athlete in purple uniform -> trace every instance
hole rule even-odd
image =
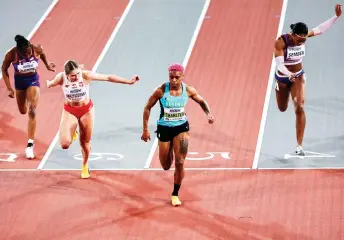
[[[302,145],[306,120],[304,109],[305,89],[305,83],[306,79],[302,64],[302,59],[305,55],[305,43],[307,38],[320,35],[330,28],[342,13],[341,5],[337,4],[335,7],[335,15],[326,21],[309,31],[306,24],[302,22],[295,23],[290,25],[292,32],[284,34],[277,39],[275,43],[275,52],[274,52],[277,68],[275,74],[276,82],[275,89],[278,107],[281,112],[287,111],[289,96],[291,95],[294,106],[294,110],[296,115],[296,128],[297,144],[295,152],[297,155],[304,156],[305,154]]]
[[[34,158],[34,153],[33,149],[36,126],[36,117],[35,110],[39,100],[40,91],[39,90],[40,84],[39,77],[37,70],[39,59],[40,57],[49,71],[55,71],[55,64],[47,61],[46,57],[40,44],[33,44],[24,37],[20,35],[15,35],[16,46],[7,51],[2,64],[2,74],[9,93],[8,94],[9,97],[14,98],[14,91],[10,83],[8,70],[12,62],[14,69],[14,83],[16,91],[15,92],[18,107],[20,114],[25,114],[28,112],[29,117],[28,126],[28,144],[25,152],[28,159]],[[27,109],[27,102],[28,100],[29,112]]]

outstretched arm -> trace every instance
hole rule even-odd
[[[46,83],[48,88],[51,88],[57,86],[62,85],[63,81],[63,76],[62,78],[63,73],[61,72],[57,74],[53,80],[47,80]]]
[[[336,14],[332,17],[326,21],[320,24],[309,31],[308,36],[309,37],[311,37],[320,35],[330,28],[339,17],[342,13],[341,4],[337,4],[335,7],[335,12]]]
[[[141,137],[141,139],[145,141],[146,143],[149,139],[150,141],[150,136],[149,132],[148,125],[150,114],[151,109],[163,95],[162,85],[161,87],[156,88],[152,95],[149,98],[144,108],[143,117],[143,133]]]
[[[8,68],[9,68],[13,59],[13,52],[11,50],[6,53],[6,54],[2,64],[2,75],[8,91],[9,91],[8,95],[9,97],[14,98],[14,90],[12,88],[9,78]]]
[[[206,114],[208,117],[209,123],[213,123],[214,120],[212,116],[210,108],[208,104],[204,98],[200,95],[197,93],[196,89],[188,85],[186,89],[187,89],[188,94],[190,98],[200,105],[202,109]]]
[[[113,83],[130,84],[130,85],[136,83],[139,79],[140,78],[136,75],[133,76],[131,80],[112,74],[113,75],[102,74],[94,72],[88,71],[83,71],[84,76],[85,75],[87,80],[90,81],[94,80],[97,81],[108,81]]]

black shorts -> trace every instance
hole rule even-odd
[[[189,124],[187,120],[184,124],[178,126],[172,127],[157,125],[157,129],[155,132],[157,133],[157,137],[161,142],[165,142],[172,141],[174,137],[175,137],[181,133],[184,132],[188,132],[189,130]]]

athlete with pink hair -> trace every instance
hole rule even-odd
[[[169,170],[173,162],[173,155],[175,160],[174,186],[171,198],[173,207],[181,205],[178,195],[181,184],[185,174],[184,171],[184,162],[187,155],[189,142],[189,123],[185,111],[185,107],[189,98],[190,98],[199,104],[208,117],[208,121],[211,125],[214,121],[214,120],[207,102],[197,93],[196,89],[188,85],[183,82],[184,76],[184,67],[179,64],[173,64],[168,67],[169,77],[169,82],[164,83],[155,89],[153,93],[149,98],[144,108],[143,117],[143,131],[141,139],[146,142],[150,139],[150,133],[148,128],[148,124],[151,108],[159,101],[161,109],[161,113],[158,121],[157,122],[157,134],[159,150],[159,156],[160,162],[164,170]]]

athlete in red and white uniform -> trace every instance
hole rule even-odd
[[[115,83],[130,84],[135,84],[140,78],[136,75],[130,80],[114,75],[106,75],[93,72],[82,69],[76,61],[70,60],[64,64],[65,71],[58,73],[54,79],[46,82],[48,88],[57,86],[61,86],[65,97],[64,108],[61,119],[59,132],[60,144],[63,149],[68,149],[72,142],[77,126],[79,126],[80,132],[80,143],[83,159],[81,178],[88,178],[90,175],[88,167],[88,160],[91,149],[91,138],[93,130],[94,116],[94,108],[93,103],[89,96],[89,84],[91,80],[107,81]]]
[[[305,55],[305,43],[308,38],[320,35],[332,26],[337,19],[341,16],[342,12],[341,5],[337,4],[335,7],[335,15],[330,18],[326,21],[322,23],[310,30],[306,24],[302,22],[291,24],[291,32],[283,34],[276,40],[274,53],[276,62],[276,69],[275,76],[276,82],[275,89],[278,107],[281,112],[287,111],[290,94],[294,104],[294,109],[296,116],[296,128],[297,144],[295,152],[297,155],[304,156],[305,154],[302,146],[306,122],[306,118],[304,109],[305,93],[305,83],[306,79],[302,64],[302,59]]]

